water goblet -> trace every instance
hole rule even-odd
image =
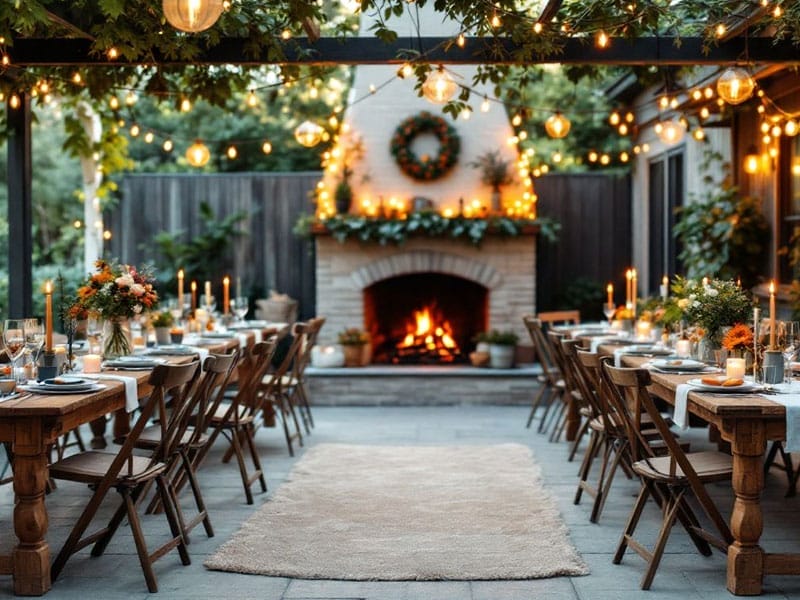
[[[793,321],[785,321],[780,324],[779,331],[779,337],[781,349],[784,360],[784,379],[785,383],[791,383],[792,379],[792,360],[796,355],[798,351],[798,345],[800,334],[800,323]]]
[[[611,323],[616,312],[616,307],[611,304],[603,304],[603,312],[607,320]]]
[[[3,339],[8,355],[11,360],[12,368],[12,378],[19,383],[20,380],[17,368],[17,361],[22,355],[25,349],[26,340],[25,337],[25,319],[7,319],[4,324]]]
[[[90,343],[89,353],[94,354],[100,354],[100,339],[102,334],[103,322],[101,318],[95,314],[90,313],[87,319],[87,337]]]
[[[45,339],[45,335],[44,326],[39,318],[29,318],[25,320],[24,326],[26,351],[30,354],[32,364],[34,368],[38,364],[39,356],[44,345]]]
[[[249,309],[249,299],[246,297],[236,297],[231,300],[231,307],[238,321],[243,321]]]

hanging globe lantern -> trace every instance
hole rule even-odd
[[[747,100],[752,96],[755,86],[755,82],[745,69],[738,68],[729,68],[717,79],[717,92],[722,99],[729,104],[733,105],[737,105]]]
[[[203,144],[200,140],[196,140],[187,150],[186,155],[187,160],[191,166],[199,168],[205,166],[210,159],[210,152],[207,146]]]
[[[304,121],[295,129],[294,134],[296,141],[300,144],[306,147],[312,147],[318,144],[322,140],[324,129],[315,123],[310,121]]]
[[[200,32],[213,26],[219,18],[224,9],[223,0],[163,0],[162,7],[165,18],[172,26],[179,30],[190,33]]]
[[[457,84],[451,76],[440,66],[438,69],[429,73],[422,87],[424,97],[435,104],[445,104],[454,96],[458,88]]]
[[[548,135],[553,138],[557,139],[564,138],[569,132],[571,124],[570,121],[559,112],[556,112],[546,120],[544,125]]]
[[[683,138],[686,131],[686,127],[682,121],[677,121],[669,119],[656,123],[654,129],[660,140],[666,144],[670,145],[679,143]]]

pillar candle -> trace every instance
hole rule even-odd
[[[193,314],[197,307],[197,282],[193,280],[190,285],[191,293],[191,310]]]
[[[676,353],[679,357],[689,357],[691,354],[691,344],[690,340],[686,339],[679,339],[676,343],[675,349]]]
[[[180,268],[177,275],[178,285],[178,297],[177,299],[178,303],[178,307],[181,311],[183,308],[184,280],[184,270]]]
[[[211,283],[210,281],[206,281],[204,286],[205,294],[205,302],[206,306],[210,306],[212,301],[211,288]]]
[[[668,289],[669,283],[668,276],[664,275],[662,279],[662,283],[660,287],[660,294],[662,299],[665,300],[667,299],[669,288]]]
[[[227,275],[223,279],[223,314],[229,314],[230,292],[230,279]]]
[[[46,336],[45,341],[45,348],[46,352],[53,352],[53,323],[52,300],[52,290],[53,292],[52,282],[48,280],[45,284],[45,332]]]
[[[770,335],[769,340],[770,350],[775,350],[776,317],[776,305],[775,284],[774,280],[770,282],[769,291],[770,294],[769,317]]]
[[[632,272],[630,268],[626,272],[626,294],[625,299],[626,297],[625,304],[626,308],[631,308],[631,288]]]
[[[729,378],[743,379],[745,374],[745,358],[728,358],[726,362],[726,376]]]
[[[606,287],[607,295],[607,303],[610,309],[614,305],[613,298],[613,286],[610,282]]]
[[[88,354],[83,357],[83,371],[86,373],[100,373],[101,369],[101,356],[96,354]]]

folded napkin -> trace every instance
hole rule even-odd
[[[138,381],[134,377],[103,373],[97,374],[90,374],[82,373],[81,376],[89,379],[100,380],[110,380],[122,382],[125,387],[126,411],[131,412],[139,407],[138,396]]]
[[[252,330],[252,334],[253,333],[255,338],[255,342],[253,343],[259,343],[263,341],[263,339],[262,330],[257,328]]]
[[[205,360],[209,355],[209,349],[207,348],[194,346],[190,346],[190,349],[194,352],[199,355],[200,364],[202,365]]]
[[[677,426],[683,429],[687,429],[689,426],[688,407],[688,394],[694,387],[686,383],[682,383],[677,386],[675,394],[675,399],[673,420]]]
[[[783,394],[764,396],[784,406],[786,411],[786,433],[785,450],[789,452],[796,452],[800,451],[800,394],[796,393],[787,394]]]
[[[248,334],[246,333],[240,333],[238,332],[235,334],[239,341],[241,349],[243,350],[247,347],[248,341]]]
[[[629,347],[623,347],[618,349],[614,350],[614,366],[618,368],[622,367],[621,360],[622,356],[627,353]]]
[[[597,353],[600,345],[609,341],[610,340],[616,339],[616,336],[599,336],[597,337],[593,337],[591,341],[590,347],[591,353]]]

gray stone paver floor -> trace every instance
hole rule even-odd
[[[307,440],[307,447],[322,442],[378,444],[487,444],[509,442],[528,444],[542,468],[546,486],[555,496],[573,541],[592,570],[590,576],[524,581],[366,582],[294,580],[208,571],[201,565],[270,495],[257,493],[255,506],[246,506],[235,466],[220,464],[221,444],[213,451],[201,475],[217,536],[208,539],[200,527],[194,531],[189,549],[193,563],[182,567],[175,552],[155,563],[161,597],[183,599],[257,598],[263,600],[342,599],[399,600],[494,600],[561,599],[622,600],[638,598],[675,600],[733,598],[725,589],[725,556],[716,552],[710,559],[698,555],[682,530],[675,529],[650,593],[638,590],[644,564],[637,555],[627,555],[621,566],[611,565],[611,558],[638,486],[620,476],[599,525],[588,522],[589,499],[579,506],[572,505],[578,463],[566,463],[566,443],[550,444],[544,436],[523,428],[528,409],[521,406],[455,406],[411,407],[319,407],[313,412],[318,426]],[[47,597],[55,599],[150,599],[137,561],[129,531],[123,527],[102,558],[89,558],[87,549],[72,557]],[[783,499],[784,483],[777,473],[769,474],[764,502],[767,509],[764,540],[769,551],[800,551],[800,499]],[[88,494],[85,487],[63,483],[47,500],[51,520],[48,538],[55,554]],[[256,436],[268,474],[270,490],[276,490],[297,459],[289,459],[279,431],[261,428]],[[768,577],[765,589],[766,598],[800,598],[800,578]],[[10,529],[12,498],[9,485],[0,489],[0,551],[6,551],[11,542]],[[144,518],[147,538],[155,540],[166,525],[158,515]],[[712,493],[727,514],[731,503],[729,486],[712,486]],[[651,506],[645,513],[643,526],[654,536],[661,515]],[[10,577],[0,577],[0,597],[12,597],[12,586]],[[702,431],[696,430],[683,435],[697,447],[704,444]]]

